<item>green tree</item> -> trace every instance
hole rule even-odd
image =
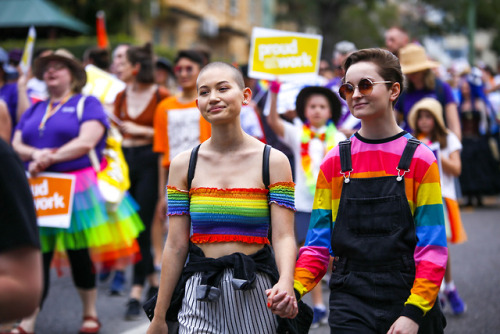
[[[397,12],[397,6],[385,4],[385,1],[367,0],[344,1],[340,0],[279,0],[280,12],[276,21],[290,21],[296,23],[300,31],[304,31],[309,27],[316,27],[323,36],[322,57],[331,57],[335,43],[345,39],[354,42],[358,48],[382,46],[384,42],[383,35],[385,29],[396,24],[400,24]]]

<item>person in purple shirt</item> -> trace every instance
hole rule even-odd
[[[36,77],[45,81],[50,99],[35,104],[24,113],[15,130],[12,144],[14,149],[25,163],[26,169],[33,175],[45,171],[70,174],[75,175],[75,188],[70,227],[66,229],[47,227],[40,227],[40,238],[43,256],[44,274],[44,291],[42,301],[47,297],[51,262],[62,252],[66,252],[71,268],[71,272],[83,305],[83,319],[79,333],[97,333],[101,325],[97,317],[96,303],[97,295],[95,262],[110,254],[109,249],[113,249],[117,261],[125,245],[133,245],[142,224],[136,213],[137,207],[129,196],[125,197],[116,213],[107,213],[105,206],[105,202],[97,186],[97,175],[89,158],[89,152],[94,149],[103,166],[102,152],[105,146],[108,121],[102,106],[96,98],[91,96],[84,97],[82,114],[78,116],[79,101],[83,98],[80,93],[88,78],[83,66],[68,50],[60,49],[51,54],[37,59],[34,64],[34,73]],[[18,332],[34,332],[38,309],[32,316],[23,320],[17,328]],[[122,237],[114,231],[136,231],[133,236]]]
[[[407,121],[407,117],[413,105],[425,97],[431,97],[437,99],[441,104],[443,108],[443,116],[447,127],[461,140],[461,128],[457,106],[450,85],[436,77],[432,70],[440,65],[436,62],[429,60],[423,47],[416,44],[409,44],[399,50],[399,55],[402,71],[408,80],[408,89],[402,93],[397,102],[395,108],[399,124],[403,129],[410,133],[412,131]]]
[[[18,95],[18,84],[15,82],[10,82],[9,78],[17,74],[17,70],[13,66],[9,65],[9,58],[7,53],[4,49],[0,47],[0,100],[2,100],[6,103],[10,117],[12,129],[14,129],[21,115],[29,106],[28,100]]]

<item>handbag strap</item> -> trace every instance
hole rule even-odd
[[[91,164],[95,171],[98,172],[100,171],[100,164],[95,148],[93,148],[88,152],[88,156]],[[81,122],[83,115],[84,109],[84,105],[86,98],[87,97],[82,95],[77,104],[76,110],[77,116],[79,123]]]

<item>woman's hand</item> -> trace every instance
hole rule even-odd
[[[270,289],[266,290],[267,298],[267,305],[270,310],[275,314],[283,318],[294,318],[298,313],[298,306],[297,302],[293,288],[290,284],[285,284],[280,281]]]
[[[158,319],[154,317],[149,326],[146,333],[149,334],[154,334],[159,333],[164,334],[168,334],[168,327],[166,323],[165,319]]]
[[[387,333],[388,334],[415,334],[418,332],[419,326],[416,322],[409,318],[404,316],[400,316],[393,324]]]
[[[120,125],[120,129],[122,133],[127,134],[134,136],[152,137],[154,135],[154,131],[153,128],[142,126],[130,121],[123,121]]]
[[[53,164],[53,160],[52,156],[54,151],[55,150],[47,148],[42,149],[37,149],[32,155],[32,161],[29,163],[28,170],[33,176],[47,169],[51,165]]]

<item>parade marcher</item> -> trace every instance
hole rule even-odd
[[[212,126],[212,137],[193,150],[188,150],[178,155],[171,163],[168,190],[169,232],[163,256],[160,288],[153,319],[148,330],[149,334],[167,332],[166,315],[178,319],[181,333],[193,333],[202,329],[212,333],[277,333],[279,319],[270,312],[278,306],[270,302],[275,295],[283,297],[285,309],[294,316],[298,309],[293,288],[293,268],[295,260],[295,243],[293,229],[293,213],[294,207],[292,174],[287,157],[272,148],[268,156],[263,143],[243,132],[240,124],[239,115],[241,107],[250,101],[252,93],[249,88],[245,88],[241,74],[236,68],[224,63],[211,63],[202,70],[197,81],[198,98],[197,105],[202,115]],[[272,247],[275,257],[269,243],[268,232],[272,226]],[[183,292],[174,288],[180,277]],[[190,259],[184,267],[188,253]],[[268,174],[264,171],[268,165]]]
[[[164,87],[170,91],[175,90],[175,75],[172,63],[167,59],[163,57],[158,57],[155,62],[154,74],[155,78],[155,83],[160,86]]]
[[[296,201],[295,230],[298,247],[304,244],[310,221],[313,204],[316,181],[321,163],[325,155],[329,151],[341,141],[346,139],[345,135],[336,129],[336,125],[341,113],[341,103],[337,95],[328,88],[317,86],[304,87],[299,93],[296,100],[296,110],[298,117],[294,120],[294,124],[288,122],[281,119],[277,110],[277,94],[279,90],[279,82],[273,82],[270,89],[271,95],[271,104],[270,113],[267,118],[268,123],[281,140],[292,149],[295,161],[295,175],[294,180],[296,184],[295,195]],[[322,323],[326,324],[328,315],[323,301],[321,283],[312,292],[314,311],[313,328],[319,327]]]
[[[310,227],[305,245],[300,250],[295,272],[295,288],[302,296],[313,288],[326,272],[330,256],[334,257],[330,282],[330,306],[329,323],[332,333],[443,333],[445,319],[436,300],[445,270],[447,251],[443,209],[439,180],[439,169],[432,151],[397,126],[394,116],[394,105],[403,87],[403,77],[398,59],[389,51],[381,49],[365,49],[353,53],[345,61],[344,67],[346,75],[339,94],[346,100],[353,115],[361,120],[361,129],[348,140],[342,142],[327,154],[321,166],[318,178]]]
[[[349,41],[341,41],[336,44],[334,50],[332,59],[334,68],[335,77],[324,86],[330,89],[336,94],[338,94],[338,90],[341,84],[345,73],[342,66],[344,61],[349,55],[357,50],[355,44]],[[352,135],[360,126],[360,121],[357,119],[350,113],[346,103],[342,100],[342,106],[340,118],[336,124],[338,130],[348,137]]]
[[[127,50],[121,69],[121,75],[125,82],[130,82],[125,90],[119,93],[115,99],[114,114],[120,120],[119,127],[123,136],[122,149],[129,168],[130,186],[129,192],[140,206],[138,213],[145,227],[137,239],[141,250],[141,258],[134,266],[132,287],[125,315],[125,319],[132,320],[137,319],[142,313],[140,302],[145,281],[148,280],[150,287],[147,294],[146,300],[156,293],[158,288],[158,279],[155,271],[151,246],[151,227],[154,217],[158,200],[158,154],[152,151],[152,146],[154,133],[153,122],[156,109],[159,103],[170,95],[168,90],[155,84],[154,76],[153,52],[151,43],[147,43],[143,46],[130,46]],[[111,287],[111,292],[115,294],[122,293],[125,273],[116,271]]]
[[[397,26],[393,26],[386,31],[384,35],[386,48],[395,55],[399,57],[399,50],[409,44],[410,40],[408,32],[401,27]]]
[[[441,104],[436,100],[432,98],[424,98],[415,104],[412,108],[408,117],[409,125],[414,131],[415,137],[426,144],[439,143],[438,156],[438,162],[441,166],[441,187],[445,212],[445,218],[447,237],[448,243],[461,243],[467,241],[467,236],[462,224],[455,185],[455,178],[459,176],[462,168],[461,163],[460,152],[463,146],[454,133],[450,131],[445,127],[443,117]],[[444,296],[440,296],[442,307],[445,303],[445,296],[448,301],[455,315],[460,315],[466,311],[466,305],[461,298],[455,286],[452,275],[451,266],[450,255],[448,255],[445,276],[443,283]]]
[[[33,313],[38,306],[40,301],[43,287],[42,274],[42,265],[36,215],[31,192],[25,174],[23,164],[7,142],[0,138],[0,161],[2,161],[2,168],[0,168],[0,232],[0,281],[0,324],[20,319]]]
[[[175,60],[174,71],[176,75],[177,82],[182,89],[179,93],[166,99],[159,104],[155,113],[154,126],[154,135],[153,150],[160,154],[159,185],[159,195],[158,216],[165,217],[166,208],[165,197],[165,186],[167,181],[170,162],[176,155],[185,150],[196,146],[210,137],[210,125],[205,119],[201,117],[199,111],[196,106],[197,93],[196,88],[196,80],[201,69],[204,63],[204,59],[197,51],[191,50],[180,50]]]
[[[460,97],[459,108],[463,137],[462,142],[463,148],[461,153],[462,167],[462,172],[460,176],[460,183],[463,196],[467,198],[466,206],[483,206],[483,195],[492,195],[500,193],[500,170],[498,158],[495,157],[491,148],[490,137],[490,127],[495,120],[489,102],[486,98],[481,80],[471,80],[474,78],[469,76],[460,82]]]
[[[446,126],[461,139],[461,131],[457,103],[453,97],[453,93],[449,84],[436,77],[432,69],[439,67],[438,63],[428,59],[425,50],[422,46],[411,43],[400,49],[399,56],[402,70],[408,80],[408,89],[402,93],[395,107],[401,127],[405,130],[411,132],[407,119],[409,112],[414,104],[425,97],[432,97],[438,100],[442,105],[444,114],[443,114]]]
[[[34,64],[34,74],[45,81],[49,94],[49,99],[35,104],[25,112],[14,133],[13,147],[25,163],[28,171],[33,175],[43,171],[71,174],[75,176],[75,189],[71,220],[69,228],[40,227],[40,237],[43,255],[44,277],[44,291],[42,302],[47,295],[50,281],[50,267],[53,259],[60,259],[63,254],[67,254],[74,283],[78,290],[82,304],[83,316],[80,333],[97,333],[101,325],[97,317],[96,301],[97,297],[96,280],[96,267],[101,261],[108,260],[125,261],[127,256],[131,261],[136,257],[138,249],[135,239],[143,226],[136,212],[137,206],[130,196],[125,196],[115,213],[107,213],[105,205],[105,201],[98,189],[96,171],[92,165],[89,154],[93,149],[100,162],[106,139],[107,119],[102,106],[98,100],[91,96],[83,97],[80,93],[87,80],[86,73],[81,63],[67,50],[59,49],[51,54],[37,59]],[[33,332],[38,311],[29,318],[23,319],[17,332]]]
[[[9,58],[7,53],[4,49],[0,47],[0,100],[3,100],[7,105],[11,121],[12,130],[14,130],[20,118],[29,106],[29,101],[26,92],[26,81],[24,80],[19,81],[19,86],[17,81],[18,75],[16,68],[9,64]],[[14,75],[16,78],[13,83],[9,78]]]
[[[122,74],[122,66],[125,59],[127,50],[130,46],[129,44],[119,44],[114,50],[112,53],[112,61],[110,67],[110,72],[114,75],[119,79],[123,81],[124,81],[121,74]]]
[[[0,100],[0,138],[9,143],[10,141],[11,136],[12,132],[12,124],[8,108],[6,103],[2,100]]]

